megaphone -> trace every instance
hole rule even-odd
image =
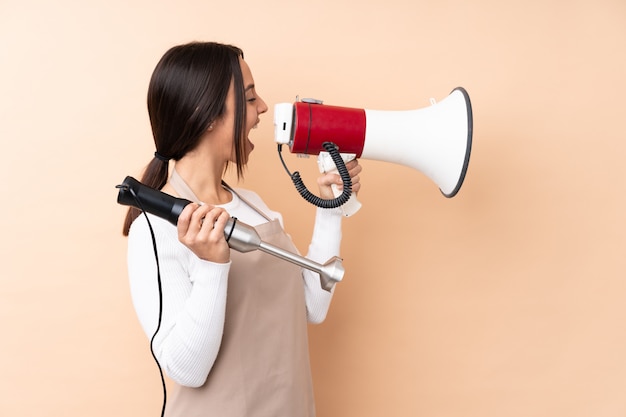
[[[275,140],[280,145],[287,144],[291,153],[318,156],[321,171],[328,168],[325,143],[334,142],[344,161],[355,158],[383,161],[410,167],[420,171],[435,183],[445,197],[451,198],[459,192],[465,178],[469,163],[472,142],[473,120],[470,98],[464,87],[457,87],[444,99],[439,102],[432,100],[430,106],[414,110],[398,111],[369,110],[325,105],[320,100],[306,99],[292,103],[280,103],[275,105],[274,114]],[[361,206],[357,201],[352,210],[344,211],[344,215],[351,215]]]

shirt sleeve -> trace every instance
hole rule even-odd
[[[131,295],[138,318],[145,333],[150,339],[158,331],[153,341],[153,349],[160,366],[169,377],[180,385],[195,387],[203,385],[215,361],[221,342],[224,326],[227,286],[230,263],[220,264],[201,260],[178,241],[176,228],[165,221],[150,215],[150,221],[154,228],[162,289],[160,296],[157,278],[157,265],[148,224],[142,214],[132,225],[128,239],[128,267]],[[162,319],[159,327],[159,300],[162,295]]]
[[[312,260],[318,263],[323,264],[335,256],[340,256],[340,247],[342,236],[341,224],[343,216],[340,209],[327,209],[317,208],[315,221],[312,239],[308,249],[307,257]],[[319,274],[309,270],[303,269],[303,276],[305,283],[305,296],[307,308],[307,318],[309,322],[317,324],[325,320],[332,298],[334,291],[334,287],[331,292],[324,290],[321,286]]]

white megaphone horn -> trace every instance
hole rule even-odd
[[[384,161],[407,166],[422,172],[438,186],[444,196],[450,198],[456,195],[462,186],[468,168],[471,150],[473,123],[472,109],[468,93],[461,86],[451,92],[449,96],[437,103],[432,100],[429,107],[404,111],[380,111],[323,105],[319,100],[304,99],[295,103],[281,103],[276,105],[274,113],[275,140],[279,145],[288,144],[290,152],[298,154],[319,155],[318,160],[321,172],[329,172],[334,166],[329,167],[325,144],[330,141],[336,145],[344,161],[356,158]],[[342,208],[347,217],[360,208],[360,204],[353,195]]]

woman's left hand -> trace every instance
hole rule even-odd
[[[317,181],[320,192],[320,197],[324,199],[331,199],[335,198],[332,190],[331,185],[336,185],[340,191],[343,189],[343,182],[340,176],[336,173],[327,173],[320,176]],[[359,174],[362,170],[362,166],[359,164],[357,159],[354,159],[346,164],[352,183],[352,190],[357,195],[361,187]]]

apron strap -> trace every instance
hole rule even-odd
[[[178,193],[180,197],[190,200],[197,203],[200,203],[200,200],[177,172],[174,168],[170,177],[170,183],[173,189]]]

